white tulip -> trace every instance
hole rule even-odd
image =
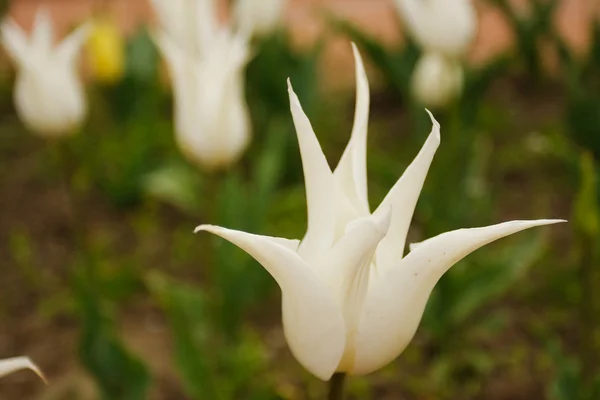
[[[74,133],[86,116],[87,108],[84,90],[77,72],[77,57],[89,31],[89,26],[85,25],[76,30],[59,44],[55,46],[52,23],[47,11],[38,11],[31,36],[28,38],[21,28],[11,19],[2,23],[1,30],[2,42],[9,55],[16,64],[18,69],[14,99],[18,114],[29,129],[43,137],[58,137]]]
[[[412,91],[416,100],[427,107],[434,108],[443,107],[458,97],[462,91],[463,81],[463,72],[462,67],[459,62],[447,58],[437,53],[425,53],[418,61],[412,76]]]
[[[25,357],[13,357],[15,358],[4,359],[0,360],[0,378],[23,369],[28,369],[32,371],[37,374],[46,383],[46,379],[41,371],[29,358]]]
[[[175,122],[176,138],[181,151],[192,161],[212,169],[226,167],[239,159],[249,143],[250,135],[250,120],[244,93],[243,70],[249,59],[249,46],[246,38],[239,35],[233,35],[224,28],[216,36],[210,47],[199,60],[175,44],[165,34],[157,34],[156,40],[169,67],[173,84],[175,103]]]
[[[272,33],[280,24],[286,3],[286,0],[236,0],[234,11],[235,20],[240,30],[254,36],[263,36]]]
[[[210,46],[218,30],[217,10],[215,0],[152,0],[155,12],[159,20],[162,30],[179,46],[189,53],[195,54],[199,56]]]
[[[367,195],[366,164],[366,142],[369,105],[368,83],[360,56],[355,48],[357,91],[356,113],[351,138],[336,169],[331,170],[311,126],[293,90],[289,87],[292,115],[296,128],[305,177],[308,212],[308,229],[302,241],[257,235],[210,225],[201,225],[195,230],[211,232],[233,243],[254,257],[276,280],[282,291],[282,309],[284,332],[292,352],[302,365],[319,378],[327,381],[336,371],[354,374],[366,374],[385,366],[400,354],[410,342],[418,326],[431,291],[438,280],[451,266],[476,249],[495,240],[528,228],[559,222],[555,220],[513,221],[487,227],[451,231],[425,241],[403,257],[404,245],[410,221],[429,166],[440,141],[439,125],[432,117],[433,130],[418,155],[376,210],[370,213]]]
[[[395,0],[400,15],[414,39],[427,51],[435,51],[450,57],[459,57],[465,53],[475,36],[477,28],[477,16],[472,4],[472,0]]]

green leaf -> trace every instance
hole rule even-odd
[[[212,335],[210,316],[208,314],[206,299],[200,290],[168,279],[157,272],[152,272],[147,275],[146,282],[155,299],[159,302],[169,320],[173,336],[175,362],[183,380],[183,384],[186,392],[195,399],[219,399],[215,379],[213,375],[213,366],[215,351],[213,343],[216,339]]]
[[[81,361],[96,381],[103,400],[146,400],[151,378],[146,366],[136,357],[129,352],[116,334],[112,321],[108,319],[101,303],[96,296],[92,281],[85,274],[80,272],[76,276],[74,281],[75,293],[79,308],[82,327],[81,339],[79,345],[79,354]]]
[[[597,238],[600,233],[600,217],[598,196],[597,189],[598,181],[597,183],[596,168],[592,155],[588,152],[583,152],[580,158],[580,187],[575,200],[574,209],[574,220],[576,229],[589,238]]]
[[[203,187],[200,176],[196,170],[187,164],[181,163],[168,163],[158,168],[144,177],[142,185],[146,193],[155,198],[170,204],[178,208],[183,211],[193,215],[198,214],[202,206],[204,198],[200,195],[203,193]]]

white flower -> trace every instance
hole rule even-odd
[[[366,374],[385,366],[403,351],[415,333],[432,289],[441,276],[455,263],[478,248],[497,239],[528,228],[560,222],[556,220],[514,221],[482,228],[462,229],[442,234],[421,243],[404,257],[403,252],[409,224],[428,169],[440,141],[439,126],[433,118],[433,130],[420,152],[377,209],[370,213],[367,195],[366,164],[366,143],[369,103],[368,84],[360,56],[354,48],[357,70],[357,99],[354,126],[350,140],[336,169],[332,172],[309,122],[293,90],[289,88],[292,114],[297,132],[305,177],[308,211],[308,229],[302,241],[257,235],[210,225],[199,226],[196,231],[205,230],[225,238],[250,254],[276,279],[282,291],[282,308],[284,332],[292,352],[302,365],[319,378],[327,381],[335,371],[356,374]]]
[[[284,10],[286,4],[286,0],[237,0],[234,7],[234,12],[235,20],[240,30],[247,33],[252,36],[263,36],[271,33],[277,28],[281,21]]]
[[[412,91],[415,99],[425,106],[433,108],[438,108],[444,106],[459,96],[462,90],[463,82],[463,72],[462,67],[459,62],[445,57],[437,53],[424,53],[416,64],[412,79]]]
[[[11,18],[3,22],[1,28],[2,42],[12,60],[16,63],[18,70],[14,98],[17,111],[20,117],[29,129],[43,137],[58,137],[74,133],[86,116],[87,108],[84,90],[77,72],[77,59],[80,49],[87,37],[89,29],[87,25],[80,27],[55,47],[52,23],[47,11],[41,10],[36,14],[33,30],[29,38]]]
[[[459,62],[460,58],[464,56],[475,36],[477,27],[477,18],[476,13],[470,0],[395,0],[401,17],[410,33],[423,49],[424,53],[414,69],[412,80],[412,87],[416,100],[428,107],[436,108],[445,106],[459,95],[462,90],[463,80],[462,68]]]
[[[226,167],[239,159],[249,143],[250,135],[249,113],[245,102],[243,72],[249,58],[249,48],[246,38],[239,35],[233,35],[226,29],[222,29],[216,36],[210,46],[199,60],[174,43],[165,34],[157,34],[156,40],[169,66],[175,97],[175,125],[177,143],[184,154],[192,161],[212,169]]]
[[[244,69],[248,62],[250,53],[247,34],[233,34],[229,25],[218,26],[214,0],[152,0],[161,23],[161,28],[155,33],[154,38],[170,70],[175,102],[175,122],[176,140],[182,152],[190,161],[211,169],[227,167],[239,159],[249,144],[250,136],[250,121],[244,91]]]
[[[471,0],[395,0],[402,19],[415,40],[427,51],[438,52],[449,57],[460,57],[465,53],[475,36],[477,27],[477,16],[472,4]]]
[[[0,378],[23,369],[27,369],[31,370],[39,376],[45,382],[47,382],[42,372],[29,358],[25,357],[13,357],[15,358],[4,359],[0,360]]]

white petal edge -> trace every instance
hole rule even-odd
[[[29,60],[31,51],[27,37],[23,31],[15,21],[11,18],[8,18],[2,22],[0,29],[1,29],[2,43],[7,53],[13,61],[20,67],[24,65],[31,64],[31,61]]]
[[[35,15],[32,33],[31,34],[31,45],[34,50],[43,54],[49,54],[52,50],[54,42],[54,36],[52,19],[49,10],[45,7],[40,7],[37,11]]]
[[[195,232],[206,231],[221,237],[245,251],[264,267],[278,283],[282,291],[282,311],[284,331],[289,346],[296,359],[309,371],[322,380],[328,380],[336,370],[342,357],[345,345],[345,328],[340,309],[335,300],[308,265],[299,256],[289,248],[292,243],[287,242],[288,246],[281,245],[281,238],[267,237],[210,225],[202,225],[196,228]]]
[[[37,375],[46,383],[48,383],[44,375],[38,367],[27,357],[14,357],[0,360],[0,378],[8,375],[15,372],[26,369],[33,371]]]
[[[92,22],[86,22],[77,28],[66,37],[57,47],[57,55],[63,62],[74,66],[79,56],[81,49],[91,32],[92,26]]]
[[[292,87],[290,80],[288,78],[288,88],[291,111],[297,135],[302,161],[304,175],[308,214],[308,225],[306,234],[300,246],[299,251],[303,258],[313,258],[317,254],[330,248],[333,242],[335,226],[334,196],[330,193],[334,187],[333,175],[320,145],[309,120],[302,108],[298,98]]]
[[[434,156],[440,144],[440,126],[430,111],[426,110],[431,119],[433,126],[430,134],[418,154],[386,196],[375,212],[379,212],[392,206],[393,210],[391,228],[377,249],[376,258],[377,269],[379,274],[384,274],[401,260],[403,256],[406,238],[416,205],[430,166]]]
[[[441,234],[422,243],[384,276],[380,277],[370,286],[360,322],[357,343],[357,355],[356,368],[350,373],[358,375],[368,374],[386,365],[398,356],[411,341],[417,329],[432,289],[444,273],[457,262],[472,252],[485,245],[496,240],[529,228],[565,222],[564,220],[534,220],[532,221],[512,221],[486,227],[457,230]]]
[[[334,172],[335,179],[349,198],[356,209],[364,216],[370,212],[368,200],[367,169],[367,154],[366,150],[369,116],[370,98],[369,83],[361,56],[356,45],[352,42],[352,47],[355,63],[356,97],[354,122],[351,137]]]

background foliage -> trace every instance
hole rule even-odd
[[[83,132],[62,145],[52,146],[27,134],[15,116],[11,100],[12,77],[4,76],[0,87],[0,188],[0,253],[2,264],[0,317],[3,329],[0,356],[23,350],[38,361],[54,383],[46,390],[15,376],[2,383],[10,398],[75,399],[291,399],[322,398],[322,386],[299,367],[285,346],[280,327],[278,290],[269,275],[243,252],[221,240],[192,234],[193,227],[204,222],[276,236],[301,237],[305,227],[305,203],[299,154],[288,106],[285,79],[290,76],[330,160],[339,158],[350,132],[353,93],[323,93],[319,65],[326,36],[308,51],[294,48],[288,33],[281,31],[256,43],[256,54],[247,70],[246,92],[253,119],[254,142],[241,163],[220,175],[203,172],[184,161],[173,142],[172,99],[159,56],[144,27],[127,39],[125,74],[114,84],[90,83],[91,114]],[[554,1],[531,0],[533,13],[522,17],[503,0],[488,0],[510,21],[517,47],[482,66],[468,66],[462,99],[438,113],[443,139],[417,208],[409,238],[413,243],[452,228],[477,226],[514,218],[567,217],[572,223],[557,230],[527,232],[480,250],[453,268],[436,286],[415,341],[396,362],[374,375],[350,380],[350,398],[405,399],[519,399],[594,400],[600,398],[598,305],[600,233],[600,22],[593,24],[590,51],[577,57],[553,29]],[[326,24],[355,41],[382,84],[373,85],[368,164],[373,207],[417,153],[430,128],[425,112],[410,97],[409,80],[420,50],[410,40],[392,49],[333,14],[325,17]],[[547,71],[540,49],[540,40],[549,40],[560,64],[558,71]]]

